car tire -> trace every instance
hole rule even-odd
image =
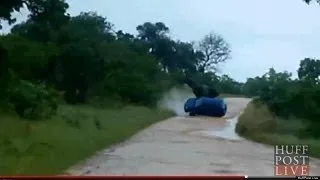
[[[195,116],[196,114],[195,113],[191,113],[190,111],[189,116]]]

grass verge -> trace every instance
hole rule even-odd
[[[23,121],[13,116],[0,115],[0,175],[51,175],[59,173],[80,161],[92,155],[96,152],[111,145],[122,141],[133,135],[142,129],[156,122],[174,115],[170,111],[154,110],[143,107],[126,107],[119,109],[99,109],[86,106],[74,106],[62,105],[57,115],[51,119],[38,122]]]
[[[306,144],[310,145],[310,152],[312,156],[316,157],[320,157],[320,139],[300,139],[294,135],[304,130],[306,127],[302,120],[296,119],[287,119],[287,120],[276,117],[269,111],[267,107],[261,104],[252,101],[247,107],[244,112],[239,118],[236,127],[236,132],[240,135],[246,138],[257,142],[271,145],[282,144]]]

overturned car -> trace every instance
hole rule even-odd
[[[201,97],[199,98],[190,98],[185,102],[184,109],[184,110],[187,114],[188,112],[190,116],[199,115],[203,115],[217,117],[221,117],[225,115],[227,111],[227,106],[224,101],[225,100],[216,97],[216,98]]]

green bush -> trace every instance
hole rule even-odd
[[[58,106],[58,102],[60,95],[57,91],[47,86],[43,83],[33,83],[28,81],[22,80],[17,80],[17,82],[12,84],[8,91],[8,97],[9,103],[15,111],[19,116],[24,118],[31,119],[48,118],[55,114],[57,110]]]
[[[318,78],[317,72],[308,72],[304,69],[308,66],[304,65],[299,68],[300,75],[299,79],[295,79],[291,78],[291,74],[287,72],[277,72],[271,68],[268,73],[267,73],[261,77],[250,79],[245,83],[244,89],[247,95],[259,97],[259,102],[266,106],[271,113],[285,121],[280,123],[291,124],[293,119],[299,119],[304,121],[306,128],[302,129],[295,129],[300,131],[298,132],[292,129],[289,130],[296,136],[303,138],[309,137],[316,138],[320,138],[320,133],[319,129],[320,125],[318,118],[320,115],[320,89],[319,82],[313,82]],[[309,63],[318,63],[320,68],[320,61],[316,60],[312,61],[307,59],[301,61],[302,64]],[[315,64],[309,64],[307,69],[311,70],[315,68]],[[283,131],[290,131],[287,129],[283,129]],[[302,71],[307,74],[302,75]]]

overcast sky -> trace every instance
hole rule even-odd
[[[184,41],[193,41],[198,40],[211,31],[221,34],[231,45],[232,51],[232,59],[230,60],[221,67],[222,72],[229,75],[239,81],[245,81],[247,77],[261,75],[266,72],[268,68],[273,67],[279,71],[287,70],[291,72],[296,73],[300,60],[306,57],[316,57],[320,58],[320,6],[313,4],[308,6],[300,0],[89,0],[67,0],[70,6],[69,13],[75,15],[82,11],[97,11],[99,15],[106,16],[108,20],[114,24],[117,30],[123,30],[130,33],[136,33],[136,26],[148,21],[153,22],[163,21],[170,29],[172,38]],[[17,15],[20,20],[27,14],[23,12]],[[8,31],[9,27],[5,27],[2,31]]]

